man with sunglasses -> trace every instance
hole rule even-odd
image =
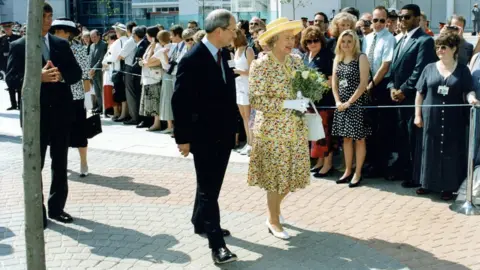
[[[328,18],[326,14],[322,12],[317,12],[314,17],[314,26],[315,26],[319,27],[326,38],[329,38],[330,36],[328,33],[328,26],[329,22]]]
[[[466,24],[466,20],[463,16],[454,14],[448,20],[446,27],[442,28],[441,32],[446,32],[450,31],[460,36],[461,42],[459,46],[458,57],[458,63],[462,64],[467,65],[469,64],[472,57],[474,48],[472,44],[466,41],[463,37],[464,28]]]
[[[257,58],[259,51],[256,47],[255,44],[255,37],[254,33],[260,29],[265,30],[266,30],[266,27],[265,22],[258,17],[254,17],[250,20],[249,24],[249,28],[250,36],[247,40],[248,44],[248,47],[250,47],[254,50],[255,58]]]
[[[386,27],[388,12],[384,6],[379,6],[374,9],[373,14],[372,23],[373,32],[365,36],[364,39],[362,50],[367,56],[370,63],[370,82],[367,89],[370,94],[373,101],[373,105],[391,105],[392,102],[387,86],[390,80],[390,67],[393,57],[396,42],[395,38]],[[367,164],[365,168],[366,177],[371,177],[384,176],[386,171],[389,155],[388,146],[392,144],[387,141],[391,133],[393,128],[391,120],[395,115],[393,110],[372,110],[370,114],[373,133],[367,140]]]
[[[408,4],[403,7],[399,14],[399,18],[402,29],[405,29],[406,33],[399,41],[396,46],[392,63],[392,75],[388,87],[391,99],[395,104],[402,105],[414,105],[416,90],[416,85],[425,66],[430,63],[435,62],[437,58],[435,52],[433,39],[424,32],[419,25],[420,21],[421,11],[418,5],[414,4]],[[397,131],[395,132],[396,142],[395,147],[398,154],[398,158],[386,179],[393,180],[404,180],[401,186],[408,188],[419,187],[419,175],[413,174],[414,170],[413,165],[416,152],[416,133],[420,134],[413,124],[414,116],[414,107],[403,107],[396,110],[396,117]]]

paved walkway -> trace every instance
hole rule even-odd
[[[402,189],[398,183],[381,180],[367,180],[364,186],[354,189],[333,183],[334,178],[313,181],[309,187],[289,195],[284,203],[283,214],[288,222],[287,230],[293,236],[288,242],[271,237],[264,224],[266,204],[265,193],[259,188],[246,186],[247,163],[234,157],[229,166],[220,198],[222,213],[222,226],[231,230],[233,237],[227,238],[227,244],[240,256],[240,261],[226,266],[221,269],[474,269],[480,269],[480,217],[467,217],[450,212],[447,203],[437,200],[437,196],[418,197],[413,190]],[[70,192],[66,208],[75,218],[75,223],[67,225],[51,221],[45,233],[47,269],[218,269],[212,264],[206,239],[193,234],[193,226],[189,223],[195,188],[195,175],[191,159],[180,158],[174,152],[134,153],[117,148],[119,144],[131,144],[146,133],[130,127],[119,127],[106,126],[104,134],[92,140],[89,156],[90,176],[84,179],[78,176],[79,161],[77,151],[71,151],[69,165]],[[0,91],[0,203],[0,269],[25,269],[25,251],[24,238],[21,140],[19,136],[15,114],[4,112],[6,92]],[[158,145],[160,134],[151,134],[152,138],[142,137],[142,144],[147,146]],[[96,146],[95,140],[110,140],[111,150]],[[50,171],[44,169],[44,194],[48,192]],[[171,140],[165,140],[165,148],[176,149]]]

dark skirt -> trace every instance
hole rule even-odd
[[[124,102],[126,101],[126,97],[125,86],[124,80],[120,80],[122,81],[119,83],[114,83],[114,87],[113,98],[114,102],[119,103]]]
[[[76,148],[87,147],[88,141],[85,133],[86,111],[84,104],[84,99],[79,100],[73,100],[74,114],[74,121],[72,124],[70,140],[70,147]]]

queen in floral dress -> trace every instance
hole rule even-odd
[[[270,232],[277,237],[285,239],[290,238],[280,223],[280,204],[288,193],[307,186],[310,179],[309,168],[308,130],[304,118],[296,114],[294,110],[285,108],[284,101],[297,98],[291,84],[292,72],[303,65],[302,59],[298,56],[290,54],[295,40],[295,34],[299,33],[303,28],[301,21],[289,21],[284,17],[271,22],[267,27],[267,31],[259,37],[259,41],[274,49],[252,63],[250,68],[249,85],[249,97],[251,106],[256,111],[255,122],[253,128],[253,145],[251,155],[248,178],[249,185],[256,185],[266,190],[269,209],[269,217],[266,223]]]

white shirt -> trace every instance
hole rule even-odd
[[[133,66],[135,53],[136,53],[137,45],[133,37],[133,36],[129,38],[121,50],[120,55],[121,56],[124,58],[125,58],[125,63],[126,65]]]
[[[162,67],[164,71],[168,71],[170,67],[168,55],[171,52],[169,51],[165,57],[165,52],[166,50],[171,50],[171,44],[167,44],[154,53],[152,57],[159,59],[161,61]]]
[[[120,70],[121,66],[120,67],[120,62],[121,61],[117,60],[120,53],[122,49],[125,45],[128,40],[129,39],[125,36],[120,37],[122,38],[116,40],[111,46],[110,51],[107,56],[107,62],[109,62],[113,63],[113,70]]]
[[[376,42],[373,54],[373,63],[370,63],[372,70],[373,76],[377,73],[381,66],[385,62],[392,62],[393,58],[396,41],[394,36],[389,32],[387,28],[385,28],[379,32],[375,33],[371,33],[365,36],[362,49],[368,58],[368,53],[369,53],[374,40],[374,35],[377,34]],[[390,70],[384,75],[386,79],[390,74]]]
[[[420,29],[420,26],[408,32],[404,41],[402,45],[402,49],[401,47],[402,51],[403,49],[409,40],[418,29]]]
[[[160,83],[163,72],[159,65],[159,67],[149,67],[143,66],[142,69],[141,80],[142,78],[142,85],[150,85]],[[149,46],[143,56],[143,59],[146,60],[151,50],[151,46]],[[154,55],[158,53],[163,47],[158,44],[157,45],[154,50]]]

